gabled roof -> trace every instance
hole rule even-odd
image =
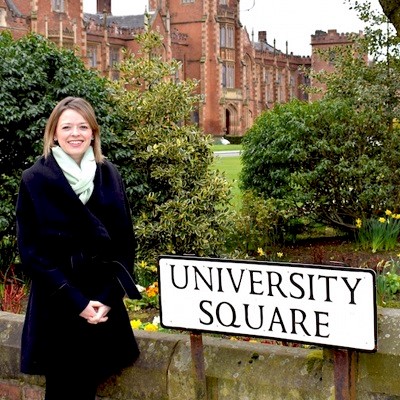
[[[144,14],[140,15],[116,16],[107,15],[106,20],[107,26],[117,25],[122,28],[134,29],[135,28],[140,28],[144,26],[145,15]],[[96,14],[84,13],[84,20],[94,20],[96,23],[101,24],[104,22],[104,14]]]
[[[26,16],[22,14],[17,6],[16,6],[14,1],[12,0],[5,0],[5,3],[9,9],[10,11],[11,9],[12,14],[19,17],[24,17]]]
[[[267,43],[258,42],[254,42],[253,47],[258,51],[267,51],[273,53],[274,51],[274,47]],[[278,53],[282,53],[281,51],[276,48],[275,47],[275,52]]]

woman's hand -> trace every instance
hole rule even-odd
[[[98,301],[93,301],[91,300],[87,306],[80,314],[80,316],[86,319],[88,323],[93,324],[102,323],[100,322],[105,322],[109,319],[107,315],[111,308]]]

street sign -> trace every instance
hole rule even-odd
[[[377,333],[377,319],[375,285],[375,271],[368,269],[361,269],[342,266],[221,259],[166,255],[160,256],[158,266],[160,298],[160,317],[161,325],[166,328],[249,336],[368,351],[376,351]]]

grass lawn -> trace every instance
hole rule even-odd
[[[212,150],[215,151],[223,151],[236,150],[240,150],[242,149],[242,145],[238,144],[222,145],[224,144],[215,144],[217,145],[212,145]]]
[[[216,156],[215,161],[213,165],[214,168],[224,172],[227,179],[232,185],[232,191],[233,195],[232,204],[237,211],[240,207],[241,203],[241,193],[238,186],[238,180],[241,169],[241,161],[240,156],[228,157],[220,157]],[[229,145],[227,147],[225,144],[224,149],[228,150],[235,150],[230,148],[228,149]]]

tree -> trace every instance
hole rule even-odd
[[[162,58],[161,36],[157,33],[149,30],[136,38],[142,48],[138,55],[127,52],[120,66],[121,78],[112,85],[113,98],[118,99],[116,113],[120,116],[120,134],[109,153],[115,163],[119,165],[125,181],[135,223],[135,230],[138,242],[138,261],[145,261],[154,266],[160,254],[195,254],[200,256],[221,254],[224,244],[225,232],[230,220],[229,203],[231,199],[230,186],[225,177],[211,167],[213,160],[210,137],[205,135],[189,120],[200,99],[194,93],[197,82],[189,80],[183,81],[176,79],[181,65],[175,60],[166,63]]]
[[[100,77],[97,73],[86,69],[83,63],[72,50],[60,49],[53,43],[39,35],[31,34],[14,41],[9,32],[3,31],[0,35],[0,153],[0,191],[2,200],[0,204],[0,250],[3,256],[7,250],[3,247],[7,244],[9,257],[1,257],[6,269],[15,256],[15,217],[14,212],[20,177],[22,170],[31,165],[42,152],[42,140],[46,121],[57,102],[68,95],[84,97],[94,106],[101,125],[105,143],[113,139],[109,129],[112,124],[111,105],[105,79]]]
[[[379,0],[379,2],[382,7],[384,13],[388,19],[393,25],[397,32],[397,34],[400,38],[400,3],[396,0]]]
[[[375,213],[384,212],[386,208],[398,211],[400,192],[398,152],[400,148],[400,135],[398,122],[400,118],[400,73],[399,38],[393,34],[385,16],[371,11],[368,3],[357,3],[356,8],[361,18],[369,23],[363,37],[354,39],[354,45],[347,47],[340,46],[332,47],[327,51],[319,51],[319,56],[334,64],[335,71],[310,72],[311,78],[324,84],[326,88],[323,100],[312,104],[302,104],[297,102],[277,107],[267,115],[263,115],[249,131],[244,141],[243,164],[243,188],[259,190],[266,198],[284,199],[287,204],[297,208],[299,216],[304,215],[312,216],[318,221],[346,231],[354,230],[356,218],[368,218]],[[371,56],[370,62],[365,61],[365,53]]]

